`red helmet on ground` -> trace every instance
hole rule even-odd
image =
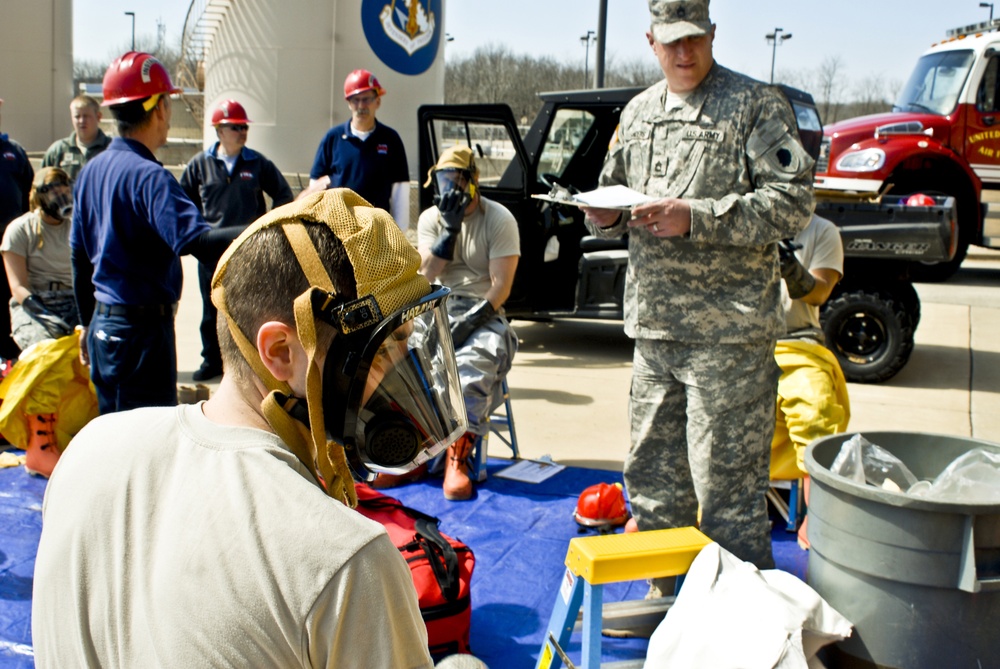
[[[211,122],[213,126],[217,126],[221,124],[247,124],[251,122],[248,118],[244,107],[237,101],[230,99],[224,101],[216,107],[212,114]]]
[[[577,523],[586,527],[607,528],[620,526],[626,522],[630,516],[623,493],[621,484],[600,483],[588,487],[580,494],[574,514]]]
[[[345,80],[344,87],[344,95],[346,99],[369,90],[375,91],[379,97],[385,95],[385,90],[382,88],[377,79],[370,71],[362,69],[356,69],[349,74]]]
[[[156,58],[147,53],[131,51],[114,60],[106,72],[103,81],[103,106],[114,106],[144,99],[159,94],[179,94],[183,90],[174,86],[166,69]]]
[[[905,206],[935,206],[936,203],[933,197],[922,193],[916,193],[908,197],[905,202]]]

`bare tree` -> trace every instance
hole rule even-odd
[[[101,83],[108,67],[114,59],[131,50],[131,40],[109,50],[106,61],[94,60],[75,60],[73,76],[74,82],[74,90],[79,90],[79,83]],[[161,61],[168,71],[175,73],[181,56],[179,40],[176,44],[169,44],[151,34],[136,35],[136,50],[152,54]]]
[[[817,68],[815,77],[816,85],[815,93],[818,98],[820,116],[824,123],[831,123],[837,120],[830,112],[836,111],[840,96],[840,75],[842,64],[839,56],[828,56],[822,61],[821,65]]]
[[[852,116],[857,116],[877,113],[889,110],[891,106],[892,93],[888,84],[882,74],[872,74],[867,76],[856,85],[852,112]]]

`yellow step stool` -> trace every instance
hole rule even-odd
[[[535,669],[558,669],[566,658],[564,650],[569,641],[579,612],[583,606],[582,652],[581,667],[585,669],[599,669],[604,584],[633,580],[674,576],[685,574],[696,556],[712,540],[693,527],[671,529],[571,539],[565,562],[567,567]]]

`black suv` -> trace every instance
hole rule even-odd
[[[420,174],[426,174],[442,150],[459,143],[475,149],[482,193],[510,209],[518,221],[522,252],[511,296],[505,306],[508,317],[530,320],[566,317],[621,319],[627,258],[627,240],[601,240],[588,235],[580,209],[536,200],[532,195],[549,193],[554,184],[585,192],[594,188],[624,105],[643,89],[623,88],[541,93],[543,107],[528,129],[521,128],[507,105],[431,105],[418,109]],[[838,355],[848,380],[866,382],[889,379],[905,365],[913,346],[913,334],[919,320],[919,299],[908,278],[908,266],[915,261],[935,261],[952,257],[954,237],[954,207],[952,199],[938,198],[935,207],[910,207],[834,202],[818,203],[816,212],[838,224],[845,246],[845,277],[822,311],[828,346]],[[810,94],[781,86],[795,113],[804,146],[817,156],[822,139],[822,125]],[[425,187],[420,194],[420,210],[431,206],[433,193]]]

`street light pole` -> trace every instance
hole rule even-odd
[[[584,84],[584,88],[587,88],[588,73],[589,67],[589,46],[596,33],[592,30],[588,30],[586,35],[581,36],[580,40],[585,46],[585,61]]]
[[[989,21],[992,25],[993,19],[993,13],[994,3],[980,2],[979,6],[982,8],[986,8],[988,7],[990,11],[990,16]]]
[[[772,59],[770,83],[774,84],[774,75],[776,52],[776,47],[784,41],[792,38],[792,34],[788,33],[781,35],[784,29],[776,27],[773,33],[767,34],[766,37],[769,43],[772,43]]]
[[[135,13],[126,11],[124,14],[131,17],[132,22],[131,39],[131,50],[135,52]]]

